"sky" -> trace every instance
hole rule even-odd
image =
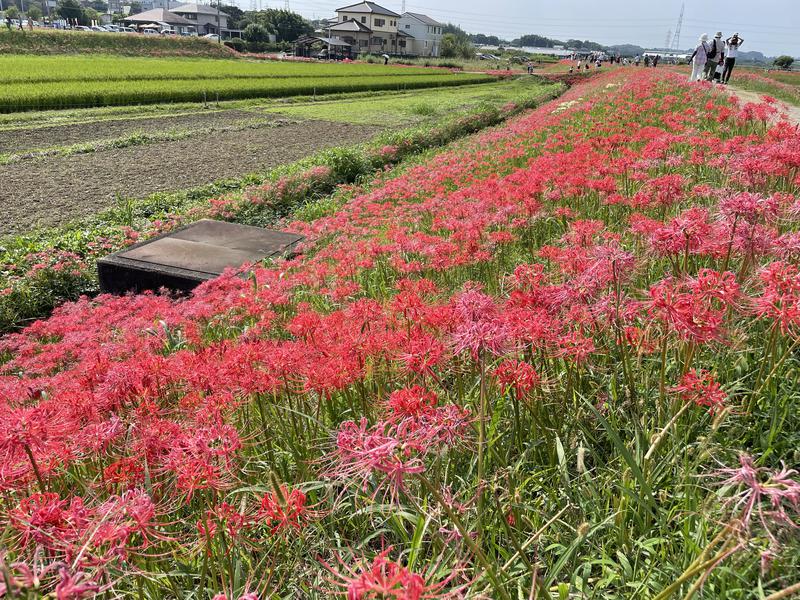
[[[683,0],[510,0],[406,0],[406,11],[425,13],[440,21],[457,23],[468,32],[495,35],[510,40],[528,32],[558,39],[588,39],[607,45],[631,43],[646,47],[664,47],[668,30],[674,34]],[[685,0],[685,10],[680,39],[682,49],[694,48],[701,33],[708,33],[710,38],[720,30],[726,38],[736,32],[746,41],[741,50],[756,50],[770,56],[788,54],[800,58],[800,0]],[[332,17],[335,9],[359,0],[289,0],[289,8],[309,18]],[[243,9],[250,10],[254,1],[262,8],[283,8],[286,3],[266,0],[235,0]],[[376,0],[384,7],[400,13],[402,0]]]

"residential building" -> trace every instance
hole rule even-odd
[[[407,49],[407,53],[425,57],[438,57],[440,53],[441,41],[443,33],[443,24],[423,14],[410,12],[404,12],[398,22],[398,31],[409,36],[410,48]]]
[[[170,9],[171,12],[186,19],[194,24],[199,35],[212,34],[219,34],[222,30],[223,36],[228,28],[228,16],[225,12],[217,11],[217,8],[208,5],[191,3],[181,4]]]
[[[356,52],[366,52],[379,54],[386,53],[390,54],[409,53],[405,50],[407,34],[398,35],[398,23],[400,15],[373,2],[365,1],[355,4],[346,6],[336,10],[337,15],[336,24],[328,26],[323,32],[328,38],[337,38],[349,44]]]
[[[173,29],[179,34],[196,32],[194,24],[190,21],[163,8],[157,8],[133,15],[128,16],[123,20],[126,25],[137,27],[143,27],[149,25],[156,25],[161,29]]]

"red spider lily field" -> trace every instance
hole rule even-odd
[[[300,212],[282,225],[308,237],[299,256],[208,282],[187,298],[151,295],[82,299],[0,341],[0,597],[230,599],[325,598],[418,600],[436,598],[557,599],[785,599],[800,591],[800,160],[800,132],[772,101],[749,105],[670,71],[616,69],[575,85],[560,98],[473,137],[382,174],[307,218]]]

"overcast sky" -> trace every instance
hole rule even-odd
[[[529,33],[565,40],[570,38],[589,39],[605,44],[632,43],[646,47],[663,47],[669,30],[674,33],[682,4],[680,0],[510,0],[406,0],[406,10],[425,13],[441,21],[458,23],[468,32],[491,34],[510,39]],[[682,49],[693,47],[700,34],[707,33],[712,37],[720,29],[726,37],[737,31],[746,41],[741,50],[756,50],[768,55],[789,54],[800,58],[800,0],[686,0],[680,40]],[[348,0],[289,0],[290,8],[310,18],[331,17],[336,8],[353,3]],[[235,0],[243,9],[250,10],[254,1],[262,7],[282,8],[286,3],[266,0]],[[401,10],[402,0],[378,0],[379,4],[397,12]]]

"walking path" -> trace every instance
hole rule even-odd
[[[755,92],[739,89],[734,86],[726,86],[726,91],[739,97],[742,103],[753,102],[761,102],[761,97],[765,94],[760,94]],[[800,107],[788,104],[782,101],[778,101],[779,108],[788,115],[789,121],[797,125],[800,125]]]

